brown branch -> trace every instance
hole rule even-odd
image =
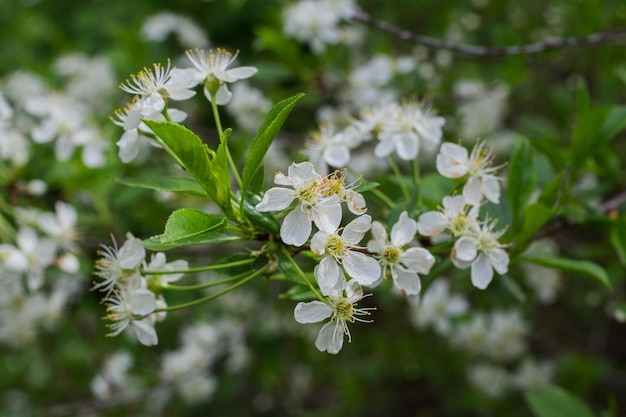
[[[475,45],[454,43],[432,37],[416,34],[398,27],[390,23],[379,20],[364,12],[358,10],[353,12],[352,19],[366,24],[393,35],[403,40],[438,49],[446,50],[470,57],[497,57],[539,53],[551,50],[605,44],[623,40],[626,36],[626,28],[618,28],[604,32],[595,33],[584,37],[576,38],[572,37],[566,38],[551,39],[534,43],[504,47],[490,47]]]

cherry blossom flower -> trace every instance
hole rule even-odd
[[[421,284],[418,274],[427,274],[435,263],[435,258],[425,248],[413,247],[403,251],[403,247],[409,244],[413,240],[417,230],[417,224],[405,211],[402,212],[398,221],[392,228],[390,241],[383,225],[378,222],[372,222],[372,231],[373,239],[368,242],[368,252],[375,253],[382,267],[381,278],[385,277],[388,266],[395,284],[404,295],[416,295],[420,292]]]
[[[340,236],[337,226],[330,228],[323,228],[314,235],[311,240],[311,251],[318,255],[325,255],[330,259],[343,266],[349,276],[357,281],[360,285],[372,285],[377,281],[381,273],[381,268],[378,262],[374,259],[359,251],[360,248],[356,246],[363,238],[366,232],[370,230],[371,226],[371,216],[365,215],[353,219],[343,230]]]
[[[463,269],[471,266],[471,281],[476,288],[485,289],[492,280],[494,268],[500,274],[508,273],[509,255],[503,250],[504,245],[500,244],[497,239],[504,233],[504,229],[494,233],[493,229],[495,222],[483,224],[481,228],[476,232],[461,237],[455,242],[451,256],[452,261],[456,267]]]
[[[191,90],[193,78],[193,72],[189,69],[172,69],[168,60],[167,67],[163,67],[161,64],[155,63],[153,69],[145,68],[136,75],[131,75],[131,79],[126,81],[126,83],[119,86],[124,91],[138,96],[142,104],[140,111],[141,117],[147,117],[151,116],[155,113],[160,113],[166,108],[167,100],[170,99],[179,101],[188,99],[195,95],[195,91]]]
[[[329,196],[326,189],[325,177],[318,173],[310,162],[294,163],[288,168],[288,175],[279,172],[275,175],[274,182],[280,185],[290,186],[294,189],[274,187],[266,191],[261,202],[254,207],[257,211],[262,212],[283,210],[289,207],[293,201],[297,199],[297,204],[285,218],[280,230],[280,236],[284,243],[296,246],[302,246],[310,236],[312,229],[311,222],[313,221],[319,229],[336,229],[341,221],[342,213],[339,195],[335,194]]]
[[[432,150],[442,139],[442,128],[445,122],[444,117],[436,116],[433,110],[425,107],[422,103],[414,102],[408,102],[397,108],[392,118],[384,123],[378,136],[379,141],[374,150],[375,155],[380,158],[388,156],[395,151],[399,158],[403,160],[412,160],[416,158],[422,145]]]
[[[484,150],[484,142],[480,142],[472,149],[471,154],[462,146],[447,142],[442,145],[436,160],[437,169],[441,175],[451,178],[459,178],[467,176],[467,181],[463,189],[463,195],[467,203],[473,205],[479,205],[484,197],[488,200],[494,203],[499,203],[500,190],[499,179],[493,173],[501,167],[491,167],[494,157],[493,152]]]
[[[215,96],[215,104],[220,105],[224,105],[230,102],[232,95],[228,88],[227,83],[231,83],[242,79],[246,79],[256,74],[257,70],[255,67],[247,66],[238,67],[229,69],[237,57],[238,51],[234,55],[229,52],[222,49],[213,50],[209,50],[208,53],[201,49],[195,49],[186,51],[187,56],[194,66],[191,70],[193,71],[193,86],[203,84],[205,97],[212,102],[212,96]]]
[[[115,118],[111,117],[111,121],[124,129],[124,135],[115,143],[119,148],[118,155],[123,163],[127,163],[131,162],[138,156],[142,144],[149,144],[156,147],[161,146],[147,135],[152,131],[140,120],[143,119],[161,121],[165,121],[166,117],[161,112],[153,113],[147,116],[142,116],[143,101],[135,100],[123,108],[115,111]],[[179,123],[186,119],[187,114],[180,110],[172,108],[167,108],[167,114],[170,120],[174,122]]]
[[[321,172],[326,173],[329,165],[338,168],[342,168],[346,167],[350,160],[350,150],[357,146],[360,142],[357,129],[347,129],[337,132],[334,126],[327,124],[322,126],[318,132],[314,132],[306,143],[304,153],[307,157]]]
[[[107,325],[111,331],[107,336],[113,337],[119,334],[128,327],[134,332],[138,339],[143,345],[152,346],[158,344],[158,338],[154,326],[154,322],[152,318],[147,315],[153,313],[157,305],[154,293],[144,288],[138,288],[134,289],[133,286],[129,286],[123,289],[118,289],[112,293],[112,295],[104,299],[107,309],[107,314],[106,318],[113,322]]]
[[[417,225],[417,229],[420,234],[424,236],[434,236],[446,231],[450,233],[455,238],[463,236],[479,228],[478,219],[478,206],[469,207],[466,202],[463,196],[447,196],[443,198],[443,207],[439,210],[422,213],[418,219]]]
[[[103,281],[94,284],[93,289],[98,289],[106,294],[108,298],[114,290],[132,280],[138,272],[138,268],[145,261],[145,251],[140,239],[135,238],[130,232],[126,234],[127,239],[119,250],[116,242],[113,238],[114,247],[101,245],[101,250],[97,251],[101,257],[96,261],[94,274]]]
[[[412,321],[415,326],[422,329],[428,325],[432,325],[436,333],[440,335],[450,335],[452,328],[452,324],[451,319],[462,315],[468,311],[469,305],[468,301],[461,295],[452,295],[450,292],[450,285],[448,281],[442,278],[439,278],[429,286],[427,290],[417,301],[413,306],[412,311]]]
[[[342,349],[345,334],[351,342],[351,335],[348,328],[348,322],[352,323],[356,321],[365,322],[371,322],[358,316],[368,316],[373,308],[357,308],[357,304],[364,296],[361,286],[354,280],[347,282],[338,265],[332,262],[324,262],[317,265],[313,271],[322,293],[327,299],[323,301],[315,300],[307,303],[303,302],[298,303],[294,310],[295,320],[302,324],[315,323],[330,318],[329,322],[323,325],[315,342],[315,346],[322,352],[326,351],[331,354],[336,354]]]

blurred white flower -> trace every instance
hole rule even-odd
[[[354,128],[347,128],[342,131],[337,131],[333,125],[327,124],[321,127],[319,131],[312,133],[310,138],[305,143],[304,155],[317,167],[320,172],[327,173],[330,166],[337,168],[345,168],[348,164],[350,160],[350,150],[354,148],[360,144],[359,132]]]
[[[511,375],[504,369],[496,365],[484,363],[473,365],[468,371],[468,378],[471,383],[476,389],[493,398],[499,398],[504,395],[507,390],[511,387],[512,382]]]
[[[93,290],[97,289],[105,293],[108,298],[116,289],[125,286],[138,273],[138,269],[145,259],[145,250],[140,239],[135,238],[129,231],[126,236],[127,239],[119,250],[115,239],[113,239],[113,247],[102,245],[98,253],[100,257],[95,263],[95,269],[94,274],[102,281],[94,283]]]
[[[412,321],[416,327],[421,328],[432,325],[435,332],[441,335],[451,335],[452,327],[451,319],[463,315],[468,311],[469,305],[467,300],[461,295],[452,295],[450,292],[450,286],[448,281],[440,277],[435,280],[421,297],[417,299],[412,308]]]
[[[374,150],[375,155],[380,158],[388,156],[395,151],[400,159],[409,161],[417,157],[421,146],[431,150],[440,143],[443,134],[442,129],[445,122],[444,117],[436,116],[433,110],[418,102],[410,101],[395,109],[390,118],[383,123],[378,137],[379,141]]]
[[[271,106],[271,102],[267,99],[259,89],[251,87],[245,82],[241,82],[233,85],[232,97],[226,108],[229,113],[234,117],[239,126],[248,132],[255,133],[259,129],[264,118]]]
[[[141,35],[146,41],[161,42],[165,41],[170,34],[176,35],[178,41],[181,46],[185,48],[204,48],[209,46],[208,37],[204,30],[189,18],[169,11],[164,11],[152,15],[148,17],[141,28]]]
[[[501,167],[492,167],[494,156],[492,152],[484,149],[484,142],[477,143],[472,150],[471,154],[462,146],[447,142],[442,145],[436,160],[436,164],[438,172],[445,177],[454,178],[468,177],[463,189],[463,195],[467,204],[478,205],[482,202],[483,197],[492,202],[498,204],[499,202],[500,190],[499,178],[492,174]]]
[[[288,6],[283,13],[283,30],[285,34],[294,38],[302,42],[307,42],[314,53],[321,53],[325,51],[327,45],[337,45],[342,39],[341,31],[338,24],[343,20],[348,18],[356,8],[355,3],[351,0],[301,0]]]
[[[142,345],[151,346],[158,344],[158,338],[154,326],[154,321],[149,315],[153,313],[157,306],[154,293],[144,288],[138,288],[134,285],[127,285],[125,288],[116,290],[109,296],[104,299],[107,311],[106,319],[112,322],[106,325],[112,331],[106,335],[112,337],[118,335],[128,327],[132,330]],[[137,276],[137,281],[141,278]]]
[[[186,50],[186,55],[195,68],[191,68],[193,80],[191,85],[196,86],[202,84],[205,96],[211,102],[214,95],[216,105],[224,105],[230,102],[232,95],[228,88],[227,83],[232,83],[238,80],[247,79],[257,73],[257,68],[250,66],[245,66],[229,68],[237,58],[238,52],[233,55],[229,52],[222,49],[209,50],[208,53],[201,49]]]

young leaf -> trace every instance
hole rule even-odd
[[[297,102],[304,94],[302,93],[279,102],[272,107],[266,116],[259,130],[259,134],[253,141],[250,147],[246,163],[243,170],[242,176],[243,188],[242,192],[247,191],[269,147],[291,111]]]
[[[528,205],[524,211],[524,221],[521,232],[516,237],[515,253],[519,253],[526,249],[532,238],[537,231],[553,217],[553,211],[549,208],[540,203],[533,203],[535,204]]]
[[[623,266],[626,266],[626,222],[623,221],[619,222],[615,222],[612,226],[610,236],[610,240],[618,256],[618,258]]]
[[[217,203],[227,215],[232,212],[230,201],[230,188],[228,172],[227,157],[223,148],[218,147],[217,152],[212,152],[195,133],[185,127],[175,123],[144,120],[145,124],[157,135],[157,139],[170,155],[189,172],[202,187],[213,201]],[[212,159],[208,158],[211,153]]]
[[[519,224],[520,216],[536,186],[537,180],[535,171],[533,168],[533,161],[532,148],[529,142],[526,138],[519,136],[516,140],[515,146],[511,156],[507,174],[507,186],[506,195],[511,209],[513,222],[512,229],[516,230]]]
[[[279,235],[280,226],[273,214],[266,212],[258,212],[254,207],[262,200],[259,196],[247,193],[243,203],[243,210],[245,215],[253,224],[262,228],[276,235]]]
[[[172,212],[166,223],[164,232],[160,237],[161,243],[171,243],[194,236],[207,231],[216,229],[223,225],[226,221],[225,217],[208,214],[194,209],[185,208]]]
[[[525,399],[528,405],[536,417],[593,417],[594,415],[587,405],[577,397],[560,387],[551,385],[547,385],[534,388],[526,392]]]
[[[153,251],[165,251],[175,248],[196,245],[219,245],[241,240],[245,239],[241,236],[232,234],[224,231],[215,230],[211,230],[190,237],[177,240],[173,242],[163,243],[161,240],[162,235],[159,235],[151,237],[142,241],[142,245],[147,249]]]
[[[559,172],[551,181],[546,184],[539,195],[538,202],[548,207],[554,207],[554,206],[558,200],[559,194],[562,184],[563,176],[563,172]]]
[[[196,181],[189,178],[177,177],[147,177],[143,178],[113,178],[114,181],[127,186],[154,190],[159,191],[172,192],[197,196],[204,197],[208,197],[206,192]]]
[[[282,274],[288,279],[297,283],[301,284],[305,284],[302,277],[300,273],[287,257],[278,251],[275,255],[276,255],[276,259],[277,265]]]
[[[578,260],[548,256],[543,257],[518,257],[516,261],[528,262],[547,267],[561,270],[567,272],[572,272],[590,277],[602,284],[610,290],[612,289],[611,283],[605,270],[598,265],[590,261]]]

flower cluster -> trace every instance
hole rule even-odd
[[[92,287],[104,293],[104,297],[102,301],[106,306],[110,331],[109,336],[116,336],[127,328],[131,329],[142,344],[149,346],[155,345],[159,342],[154,326],[156,322],[164,319],[164,309],[168,305],[160,292],[168,283],[182,278],[183,274],[173,272],[179,270],[188,268],[187,261],[179,260],[170,263],[166,262],[165,254],[160,252],[153,255],[150,262],[146,264],[146,253],[141,241],[128,232],[127,239],[119,249],[115,241],[113,248],[102,245],[102,249],[99,253],[101,257],[96,261],[94,274],[99,280]]]
[[[146,143],[158,146],[156,142],[150,140],[152,135],[149,128],[141,121],[145,119],[150,120],[181,122],[188,117],[184,111],[169,107],[169,100],[183,101],[192,97],[197,93],[192,89],[202,84],[206,98],[218,105],[224,105],[230,102],[232,95],[226,84],[248,78],[258,71],[253,67],[242,67],[230,68],[237,56],[221,49],[205,51],[200,49],[192,49],[185,53],[193,67],[183,69],[173,68],[168,61],[166,66],[156,63],[150,68],[145,68],[119,86],[122,90],[133,95],[131,102],[115,112],[115,118],[110,118],[114,123],[124,129],[124,133],[118,142],[120,160],[126,163],[133,161],[139,153],[141,146]]]
[[[498,180],[493,173],[497,168],[491,166],[493,155],[485,151],[481,142],[476,145],[469,156],[467,150],[459,145],[444,143],[437,158],[437,170],[444,176],[454,178],[466,177],[467,181],[463,188],[463,195],[443,197],[443,206],[440,210],[423,213],[419,218],[417,226],[419,233],[425,236],[436,236],[445,232],[455,240],[451,255],[451,259],[456,267],[463,269],[471,267],[471,279],[473,286],[484,290],[492,280],[494,270],[500,274],[504,274],[508,272],[509,257],[498,238],[504,233],[504,229],[494,230],[497,222],[490,219],[479,221],[479,208],[485,199],[495,203],[499,202],[500,190]]]

